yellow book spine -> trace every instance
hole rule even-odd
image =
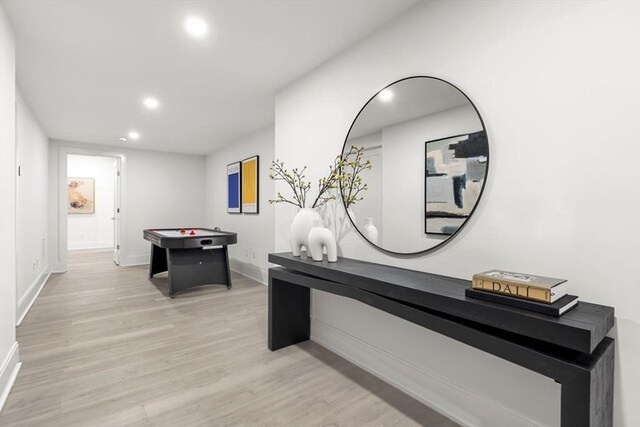
[[[472,288],[520,298],[549,303],[551,302],[551,293],[549,289],[547,289],[501,281],[496,280],[492,280],[474,277],[472,281]]]

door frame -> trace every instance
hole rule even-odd
[[[116,157],[113,166],[115,172],[114,179],[114,196],[113,215],[112,219],[113,223],[114,245],[113,250],[113,260],[116,265],[120,266],[121,263],[120,258],[120,253],[121,237],[120,233],[121,229],[121,222],[120,224],[122,199],[120,193],[121,171],[122,169],[120,157]]]
[[[120,183],[119,188],[115,188],[116,193],[119,194],[120,204],[120,223],[118,240],[120,241],[120,250],[119,257],[122,265],[122,260],[127,260],[127,254],[126,239],[122,239],[122,231],[126,226],[127,213],[126,204],[126,155],[120,152],[80,147],[64,146],[60,146],[58,156],[58,252],[59,264],[55,271],[60,272],[67,271],[68,255],[68,244],[67,203],[67,166],[69,154],[93,156],[105,157],[109,157],[118,159],[120,170]]]

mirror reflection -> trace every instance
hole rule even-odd
[[[361,200],[349,207],[348,212],[351,220],[359,232],[371,243],[386,251],[403,254],[420,253],[434,248],[453,236],[463,227],[475,209],[483,189],[488,167],[488,142],[482,121],[475,107],[463,93],[448,82],[430,77],[411,77],[394,83],[383,89],[367,102],[354,121],[345,141],[343,155],[347,154],[354,146],[363,148],[363,160],[371,160],[371,168],[363,171],[361,175],[368,188]]]

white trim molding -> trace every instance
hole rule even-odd
[[[125,257],[121,257],[120,266],[124,267],[144,265],[148,265],[150,256],[149,254],[141,254],[137,255],[130,255]]]
[[[262,268],[258,268],[254,266],[254,270],[258,270],[262,277],[259,277],[254,274],[250,274],[249,271],[245,271],[245,269],[240,265],[236,264],[234,267],[230,266],[230,270],[234,272],[264,285],[268,286],[266,278],[268,277],[268,273]],[[229,260],[232,261],[234,260]]]
[[[68,242],[68,250],[96,249],[107,249],[112,251],[114,247],[113,239],[108,241],[102,241],[80,242]]]
[[[0,412],[1,412],[12,388],[22,364],[19,361],[19,349],[18,344],[16,341],[6,359],[0,367]]]
[[[42,271],[21,298],[18,303],[16,313],[17,320],[15,325],[19,327],[37,298],[51,274],[49,264],[46,264]]]
[[[63,273],[67,271],[66,269],[66,265],[61,264],[63,263],[55,262],[50,262],[50,273]]]
[[[249,265],[244,263],[238,262],[236,260],[230,259],[230,270],[266,286],[267,284],[268,271],[262,268],[252,265],[248,268]],[[123,259],[120,265],[126,267],[145,265],[149,265],[149,254],[145,254],[143,255],[129,256],[125,259]],[[258,275],[255,274],[257,271]],[[254,272],[254,274],[250,273]]]

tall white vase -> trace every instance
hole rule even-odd
[[[322,226],[322,222],[319,220],[313,220],[313,226],[309,232],[308,237],[308,246],[307,248],[314,261],[323,261],[323,249],[326,249],[328,262],[337,262],[337,246],[334,234],[328,229]]]
[[[367,239],[371,242],[375,244],[378,244],[379,233],[378,230],[373,223],[373,219],[372,217],[368,217],[366,218],[365,219],[364,230],[364,234]]]
[[[308,238],[309,232],[313,225],[313,221],[316,220],[321,221],[321,217],[314,208],[301,208],[300,210],[293,219],[290,229],[290,243],[293,254],[293,256],[300,256],[302,247],[304,247],[309,253]]]

